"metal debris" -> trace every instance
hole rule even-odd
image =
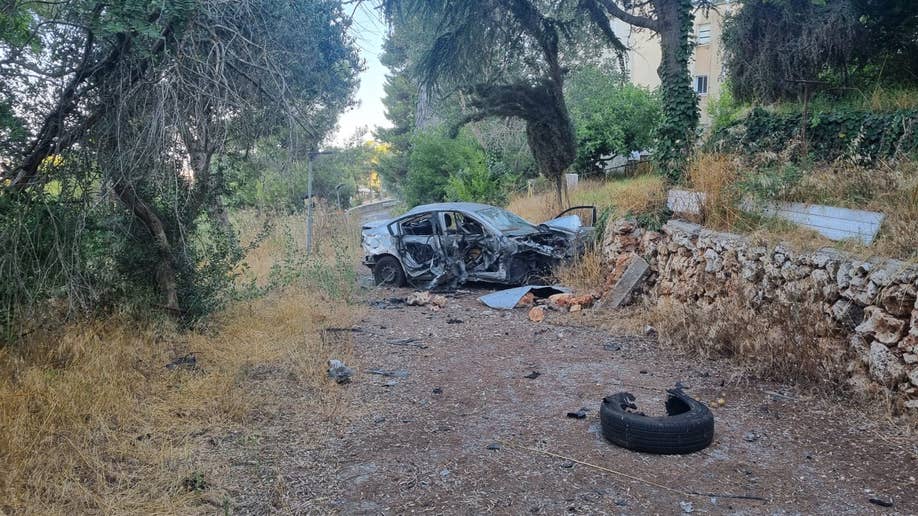
[[[328,376],[339,384],[344,384],[350,382],[351,377],[353,374],[353,370],[347,366],[342,361],[335,359],[329,360]]]

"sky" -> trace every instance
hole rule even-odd
[[[347,141],[363,126],[370,130],[363,136],[364,140],[372,139],[372,131],[377,127],[387,127],[392,126],[385,117],[385,109],[382,103],[384,92],[383,87],[387,70],[379,61],[386,33],[386,26],[378,11],[372,8],[369,2],[362,2],[354,16],[353,34],[361,56],[365,62],[365,70],[360,75],[360,84],[357,96],[358,105],[339,117],[337,130],[333,138],[333,144],[340,145]]]

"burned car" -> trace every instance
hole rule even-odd
[[[451,288],[469,281],[519,285],[541,280],[547,277],[555,265],[578,256],[593,240],[596,211],[594,206],[577,206],[564,211],[557,218],[535,225],[502,208],[482,204],[461,202],[432,204],[417,206],[398,218],[371,222],[362,226],[362,246],[365,253],[364,264],[371,268],[377,284],[401,286],[407,283],[422,288]],[[585,225],[579,213],[585,213],[589,220]]]

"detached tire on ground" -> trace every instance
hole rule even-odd
[[[383,286],[389,286],[400,287],[406,285],[406,280],[404,272],[400,263],[395,257],[387,255],[379,258],[373,267],[374,281],[376,285]]]
[[[658,454],[688,454],[705,448],[712,442],[714,433],[714,416],[707,407],[677,389],[670,389],[666,405],[667,416],[653,417],[629,411],[637,408],[634,403],[635,397],[631,393],[623,392],[604,398],[600,408],[600,417],[603,435],[609,442],[634,451]]]

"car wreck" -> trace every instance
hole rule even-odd
[[[362,226],[362,243],[365,265],[372,269],[376,284],[399,286],[407,284],[426,289],[449,288],[471,281],[513,285],[522,285],[548,277],[553,267],[582,253],[593,242],[596,211],[594,206],[577,206],[564,211],[555,218],[540,224],[532,224],[521,217],[500,207],[463,202],[430,204],[416,207],[399,217],[371,222]],[[581,217],[583,212],[589,218],[586,225]]]

